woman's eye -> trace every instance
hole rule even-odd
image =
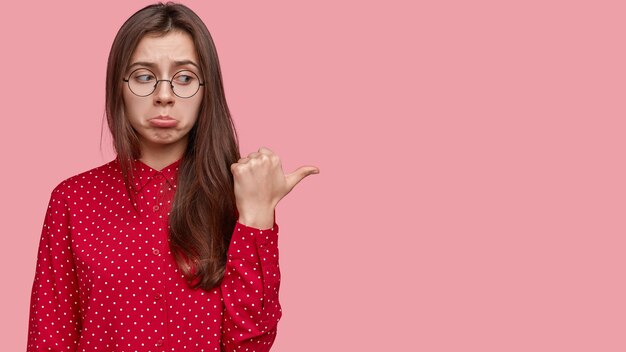
[[[148,74],[143,74],[135,77],[136,80],[140,82],[148,82],[153,80],[153,76]]]
[[[191,82],[194,78],[192,76],[186,75],[180,75],[176,77],[176,82],[178,83],[187,84]]]

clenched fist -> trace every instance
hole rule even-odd
[[[239,217],[238,221],[243,225],[263,229],[272,228],[274,221],[274,210],[279,201],[286,195],[306,176],[319,173],[319,168],[312,166],[303,166],[289,174],[284,174],[279,157],[267,148],[261,147],[258,152],[254,152],[232,164],[231,169],[234,179],[234,191]]]

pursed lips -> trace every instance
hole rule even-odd
[[[177,120],[170,116],[163,116],[159,115],[149,119],[149,123],[154,126],[163,128],[174,127],[178,122]]]
[[[176,120],[172,117],[167,115],[158,115],[150,119],[151,120],[155,119],[164,120]]]

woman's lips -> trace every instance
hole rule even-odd
[[[157,116],[150,119],[149,120],[150,124],[156,127],[164,127],[162,128],[172,127],[176,126],[177,122],[178,121],[169,116]]]

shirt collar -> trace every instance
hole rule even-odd
[[[177,160],[160,170],[154,169],[138,159],[133,159],[133,168],[134,180],[133,184],[136,191],[141,191],[146,184],[152,180],[159,180],[162,176],[167,181],[172,188],[176,188],[179,167],[182,158]]]

